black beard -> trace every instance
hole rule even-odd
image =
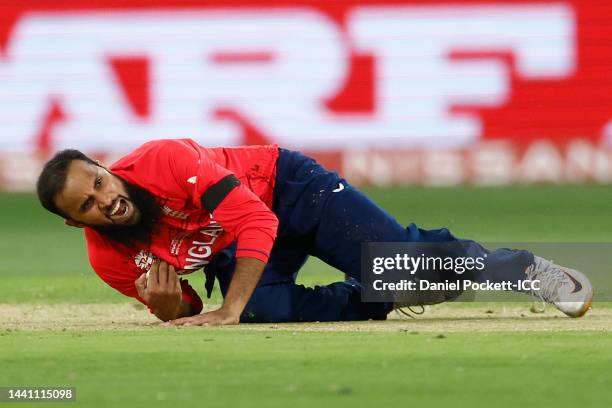
[[[128,182],[120,177],[116,176],[122,181],[127,193],[127,197],[133,205],[140,213],[140,219],[138,223],[133,225],[120,225],[98,226],[92,228],[112,241],[125,245],[129,247],[133,247],[139,244],[149,247],[152,235],[155,231],[157,224],[161,214],[161,207],[149,191],[137,185]]]

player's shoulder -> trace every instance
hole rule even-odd
[[[191,139],[185,138],[183,139],[162,139],[154,140],[144,143],[134,150],[121,158],[109,167],[113,170],[118,170],[125,169],[143,164],[150,165],[153,163],[160,164],[160,161],[174,159],[178,157],[182,157],[192,152],[196,152],[204,148]]]

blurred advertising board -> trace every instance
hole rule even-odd
[[[494,184],[544,182],[610,182],[612,174],[612,3],[584,1],[387,1],[239,1],[151,0],[47,1],[26,0],[0,6],[0,189],[30,190],[42,162],[54,151],[71,146],[108,161],[150,139],[190,137],[207,146],[272,143],[310,153],[358,184]]]

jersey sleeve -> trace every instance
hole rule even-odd
[[[152,312],[146,303],[138,294],[134,281],[148,270],[137,266],[134,260],[130,255],[122,253],[110,245],[91,231],[86,230],[86,235],[89,259],[91,265],[95,272],[103,281],[116,290],[126,296],[134,298],[146,306],[152,314]],[[197,292],[192,288],[187,280],[182,279],[180,280],[182,291],[182,300],[191,305],[194,314],[199,314],[203,308],[203,303]]]
[[[252,257],[267,263],[277,232],[278,221],[275,215],[258,196],[245,185],[241,183],[231,171],[212,160],[208,150],[189,139],[168,140],[159,143],[150,163],[156,163],[157,169],[151,170],[159,172],[159,168],[169,170],[172,180],[165,176],[167,193],[178,194],[188,198],[195,207],[210,212],[215,221],[228,233],[232,234],[237,242],[236,257]],[[202,196],[209,191],[215,191],[216,196],[214,209],[206,208]],[[223,182],[231,179],[237,181],[229,188],[221,186]]]

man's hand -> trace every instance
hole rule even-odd
[[[155,315],[162,321],[167,321],[181,316],[182,302],[182,291],[179,278],[173,266],[167,264],[164,260],[153,264],[149,271],[147,279],[147,274],[143,274],[135,281],[135,285],[140,296]]]
[[[176,325],[191,326],[225,325],[235,325],[239,323],[239,316],[227,312],[222,308],[211,312],[203,313],[195,316],[182,318],[170,321],[168,324]]]

